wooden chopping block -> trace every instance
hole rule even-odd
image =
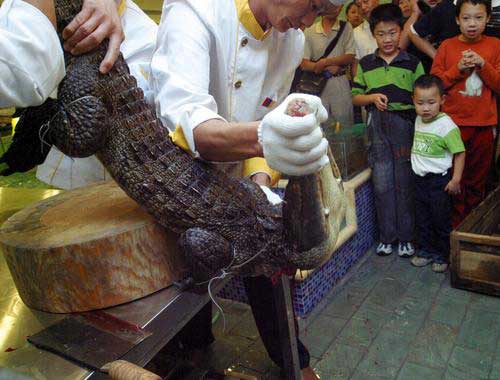
[[[185,267],[176,247],[176,236],[159,225],[114,183],[110,181],[62,193],[29,206],[10,217],[0,229],[0,245],[20,296],[29,307],[48,312],[63,313],[88,311],[113,306],[143,297],[168,286],[174,281],[182,277]]]

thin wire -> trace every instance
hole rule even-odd
[[[240,264],[233,267],[232,268],[232,269],[237,268],[235,269],[240,268],[245,265],[247,264],[258,257],[258,256],[264,252],[267,247],[267,245],[259,251],[253,256],[251,257],[247,260]]]
[[[242,263],[234,266],[231,266],[235,259],[234,248],[233,251],[233,257],[230,263],[226,267],[221,269],[222,273],[230,274],[234,274],[230,270],[229,272],[226,270],[233,269],[238,269],[247,264],[256,258],[261,254],[263,253],[266,247],[264,247],[258,252],[254,255]],[[217,279],[219,277],[217,276],[209,280],[196,283],[197,286],[202,285],[208,283],[213,279]]]
[[[247,264],[259,256],[265,249],[265,247],[258,252],[253,256],[239,265],[232,267],[232,263],[234,262],[236,256],[233,248],[233,257],[229,265],[221,270],[221,274],[212,278],[208,281],[208,293],[211,300],[215,305],[221,313],[223,320],[223,334],[226,330],[226,318],[222,307],[216,302],[215,298],[212,293],[212,289],[211,289],[213,281],[218,280],[222,280],[228,275],[234,273],[226,270],[230,269],[239,268]],[[206,281],[197,284],[200,285],[206,283]]]
[[[214,303],[221,313],[223,320],[223,327],[222,332],[225,333],[226,329],[226,318],[223,310],[221,306],[216,302],[215,298],[212,293],[211,289],[212,283],[214,280],[221,279],[221,280],[225,278],[228,274],[231,274],[231,272],[227,272],[224,270],[222,270],[222,274],[219,276],[214,277],[209,281],[208,286],[208,290],[209,296],[213,303]]]

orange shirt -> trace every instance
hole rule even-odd
[[[443,108],[443,112],[447,113],[458,126],[491,126],[497,124],[497,110],[494,92],[500,92],[500,39],[483,35],[480,41],[472,43],[465,42],[456,37],[445,40],[438,49],[432,66],[431,73],[436,75],[443,80],[447,95]],[[463,73],[458,70],[457,64],[462,57],[462,52],[469,49],[473,50],[485,60],[485,64],[482,69],[476,69],[483,83],[481,96],[467,96],[462,93],[465,89],[466,80],[471,73]]]

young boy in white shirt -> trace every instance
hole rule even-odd
[[[450,248],[449,237],[451,230],[451,219],[452,203],[451,196],[460,192],[460,185],[465,159],[465,150],[458,127],[449,116],[439,111],[443,103],[444,87],[442,81],[435,75],[424,75],[415,80],[414,87],[413,100],[417,116],[415,124],[415,133],[411,156],[412,169],[415,174],[415,200],[417,241],[419,248],[418,253],[410,260],[414,266],[421,267],[432,263],[432,271],[437,272],[446,272],[448,265]]]

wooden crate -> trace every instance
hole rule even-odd
[[[453,287],[494,295],[500,296],[500,186],[488,196],[462,223],[451,235],[451,283]]]

